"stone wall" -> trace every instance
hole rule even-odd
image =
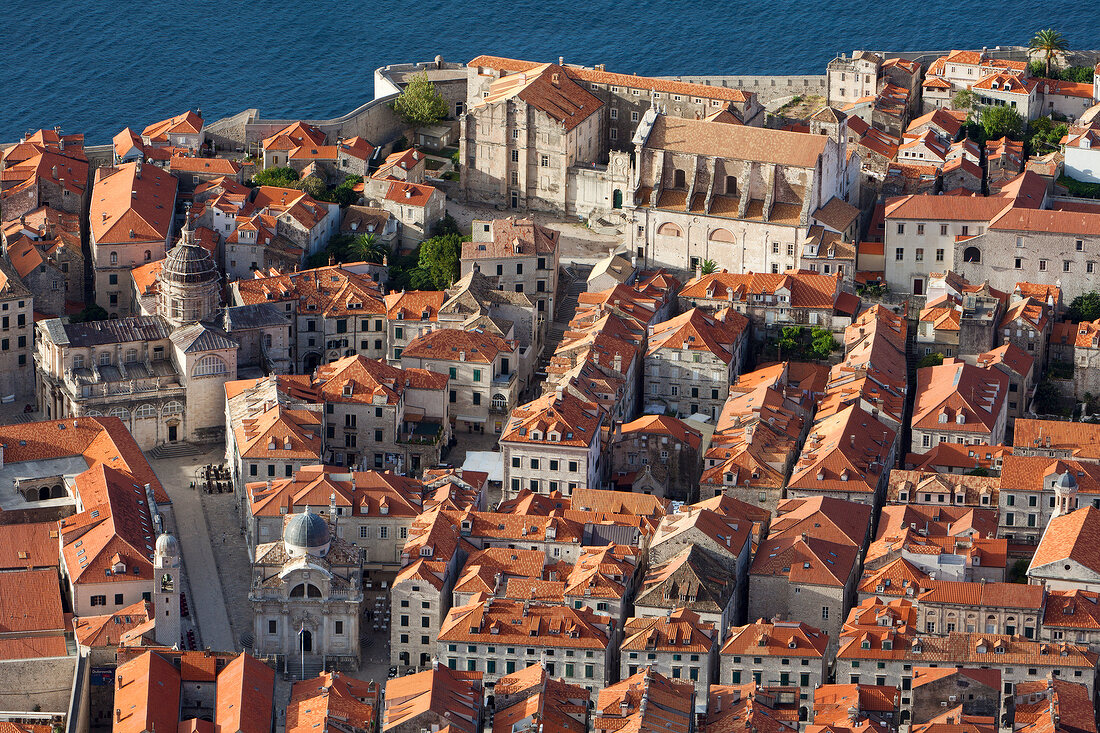
[[[756,93],[760,104],[765,105],[774,100],[786,97],[813,95],[826,96],[826,75],[728,75],[667,77],[678,81],[733,88]]]
[[[41,712],[64,714],[69,710],[78,657],[67,657],[9,660],[0,662],[0,709],[15,712],[31,712],[37,704]]]

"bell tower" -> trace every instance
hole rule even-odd
[[[156,641],[160,644],[171,647],[178,647],[181,642],[180,591],[180,552],[178,542],[172,534],[164,533],[157,538],[154,559],[154,605],[155,621],[154,630]]]

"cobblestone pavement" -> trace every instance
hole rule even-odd
[[[587,227],[576,218],[566,218],[543,212],[529,212],[536,222],[561,232],[559,243],[559,256],[562,267],[573,261],[587,263],[593,263],[604,257],[623,243],[623,237],[618,234],[614,235],[597,232]],[[447,211],[456,221],[463,231],[468,231],[474,219],[492,219],[505,217],[515,213],[510,210],[465,204],[449,198],[447,205]]]
[[[199,466],[222,460],[225,449],[219,446],[205,453],[193,456],[158,459],[149,458],[149,462],[172,501],[172,512],[182,552],[185,571],[190,589],[189,604],[192,620],[196,621],[199,631],[199,642],[202,646],[221,651],[232,651],[238,648],[235,637],[231,629],[225,598],[218,576],[215,550],[199,493],[190,487]]]
[[[239,508],[232,492],[219,494],[201,493],[201,500],[209,528],[211,543],[215,550],[218,579],[222,588],[233,637],[239,648],[242,635],[253,631],[253,615],[248,596],[251,579],[251,560],[239,515]]]

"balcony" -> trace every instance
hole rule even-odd
[[[397,444],[416,445],[434,445],[440,441],[444,429],[440,422],[425,421],[416,422],[406,422],[398,437]]]
[[[500,388],[507,389],[516,381],[516,372],[512,371],[507,373],[499,374],[493,377],[492,384],[495,388]]]

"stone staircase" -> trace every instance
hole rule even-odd
[[[563,269],[559,282],[559,290],[561,294],[556,305],[554,317],[548,326],[546,338],[541,360],[542,367],[546,366],[562,341],[565,332],[577,309],[579,295],[585,291],[588,277],[594,267],[589,264],[572,263]]]
[[[206,451],[204,447],[196,444],[184,442],[176,442],[178,443],[164,444],[160,445],[146,452],[149,457],[157,459],[161,459],[183,457],[201,454]]]
[[[287,668],[285,674],[286,678],[294,681],[314,678],[320,675],[324,670],[324,666],[323,657],[314,655],[307,656],[303,665],[300,658],[292,655],[287,659]]]

